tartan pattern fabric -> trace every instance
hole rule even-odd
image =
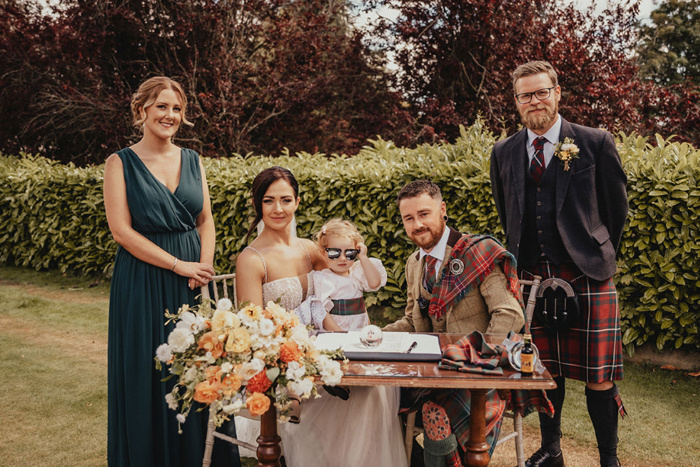
[[[531,328],[533,342],[537,345],[542,362],[552,374],[591,383],[621,380],[623,376],[623,364],[621,330],[617,294],[612,278],[602,281],[597,281],[582,274],[572,261],[557,265],[543,258],[529,271],[520,271],[522,279],[531,279],[535,274],[545,278],[558,277],[569,281],[579,297],[581,306],[579,321],[569,329],[561,331],[552,331],[539,323],[535,316]]]
[[[443,350],[443,356],[439,365],[439,369],[455,370],[472,373],[490,374],[499,375],[503,374],[503,366],[509,365],[507,353],[505,349],[498,346],[494,346],[487,343],[480,332],[476,331],[460,339],[457,343],[448,345]]]
[[[333,306],[329,313],[333,315],[343,316],[356,315],[366,313],[366,307],[363,297],[352,299],[344,299],[332,300]]]
[[[426,288],[425,286],[427,292],[432,293],[436,280],[436,270],[437,258],[427,255],[425,258],[426,268],[425,276]]]
[[[443,267],[439,278],[434,287],[429,308],[429,314],[436,319],[440,319],[452,303],[457,303],[482,282],[493,270],[496,265],[500,265],[508,281],[508,289],[518,300],[523,307],[516,269],[516,261],[513,255],[504,248],[496,239],[489,235],[467,234],[458,240],[447,259],[447,264]],[[453,264],[457,266],[462,265],[462,271],[453,274],[452,268]]]
[[[471,392],[466,389],[455,389],[451,390],[439,390],[435,398],[435,402],[442,406],[450,419],[452,430],[463,452],[466,453],[469,434],[469,422],[471,406]],[[486,423],[486,442],[490,445],[489,454],[492,455],[499,436],[506,406],[506,401],[500,398],[497,390],[493,389],[487,392],[486,399],[485,419]]]
[[[529,170],[534,180],[539,183],[545,171],[545,162],[543,150],[546,139],[542,136],[540,136],[533,141],[533,147],[535,148],[534,157],[532,158]]]

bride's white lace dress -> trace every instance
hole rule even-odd
[[[300,424],[282,423],[278,425],[287,467],[402,467],[407,465],[398,413],[399,407],[399,387],[351,387],[350,398],[346,401],[328,394],[319,386],[321,398],[302,401]],[[304,291],[299,277],[290,277],[263,284],[263,302],[280,300],[280,305],[289,310],[297,308],[304,299]],[[259,434],[259,423],[236,417],[237,438],[253,442]],[[313,281],[308,274],[305,279],[310,289],[314,288]],[[243,451],[241,456],[252,455]],[[308,290],[307,295],[313,294],[313,290]]]

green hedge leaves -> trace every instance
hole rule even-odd
[[[413,149],[399,148],[381,138],[371,142],[354,158],[302,153],[293,156],[204,159],[217,231],[217,272],[232,272],[236,254],[245,247],[244,239],[253,217],[249,186],[261,169],[277,164],[291,169],[301,184],[301,203],[297,215],[299,236],[309,238],[331,217],[342,217],[357,223],[371,254],[383,260],[389,275],[387,287],[367,297],[368,305],[383,305],[390,320],[400,315],[405,304],[404,263],[414,248],[403,230],[395,198],[402,185],[416,178],[430,178],[442,188],[452,226],[464,232],[490,233],[503,238],[492,196],[489,177],[489,156],[496,138],[478,121],[469,128],[462,128],[461,135],[454,144],[423,145]],[[615,277],[620,297],[624,343],[628,351],[650,340],[660,349],[669,347],[699,349],[700,289],[698,222],[700,218],[700,190],[697,186],[700,151],[687,144],[672,143],[657,136],[657,147],[650,146],[645,138],[620,134],[617,145],[627,174],[630,213],[618,256],[619,273]],[[103,166],[80,168],[22,154],[18,156],[0,156],[0,261],[18,266],[90,273],[110,273],[116,250],[107,225],[102,196]]]

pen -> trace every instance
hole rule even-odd
[[[414,341],[409,347],[406,353],[410,353],[417,345],[417,341]]]

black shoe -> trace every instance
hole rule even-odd
[[[346,401],[349,399],[350,392],[350,388],[345,386],[331,386],[323,385],[323,389],[331,395],[339,398]]]
[[[561,451],[556,455],[553,455],[546,451],[542,448],[541,448],[531,456],[525,463],[526,467],[564,467],[564,462],[563,455]]]

